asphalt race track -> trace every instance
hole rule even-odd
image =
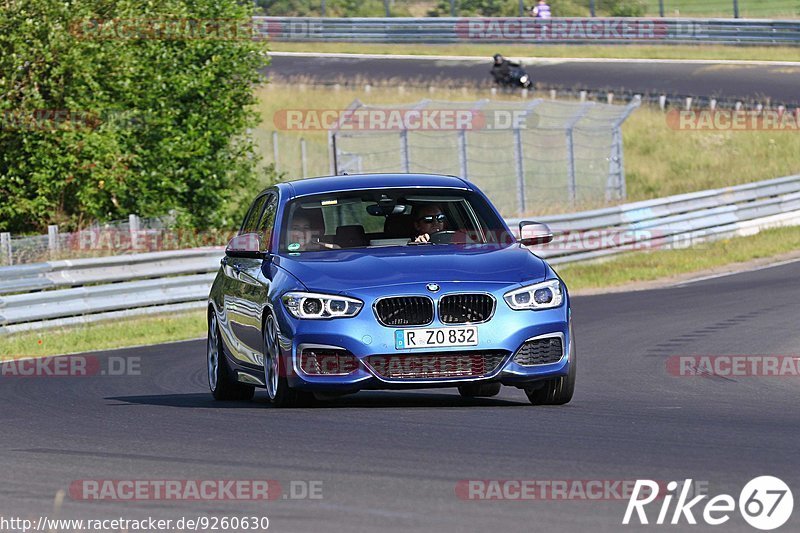
[[[794,489],[796,505],[800,494],[798,377],[676,377],[665,370],[670,355],[705,354],[799,354],[800,262],[659,290],[574,298],[574,317],[579,353],[578,387],[573,403],[562,407],[532,408],[521,391],[506,388],[497,399],[465,400],[451,392],[362,393],[311,409],[273,410],[260,391],[253,403],[214,403],[207,391],[203,341],[195,341],[99,354],[100,369],[109,356],[141,361],[141,375],[76,377],[3,377],[0,392],[2,434],[0,514],[27,517],[54,516],[54,498],[75,480],[96,479],[278,479],[286,495],[291,481],[322,481],[322,499],[280,499],[273,501],[82,501],[66,496],[59,516],[85,519],[241,515],[268,515],[271,531],[396,531],[474,532],[495,531],[753,531],[736,511],[725,526],[666,527],[620,526],[627,501],[479,501],[459,499],[455,490],[459,480],[681,480],[688,478],[708,483],[709,493],[737,495],[746,482],[759,475],[776,475]],[[780,531],[800,531],[800,512],[795,514]],[[655,521],[657,506],[648,515]]]
[[[792,107],[800,105],[797,88],[800,84],[800,66],[723,64],[641,61],[608,62],[604,61],[574,61],[553,59],[525,65],[537,86],[544,88],[560,88],[571,91],[588,90],[604,91],[613,90],[620,94],[631,94],[685,96],[713,98],[732,102],[738,100],[748,103],[771,103],[776,106],[781,104]],[[484,61],[455,61],[420,59],[375,59],[287,56],[273,53],[266,73],[275,79],[306,80],[321,83],[362,83],[366,81],[416,84],[423,86],[442,84],[455,85],[490,85],[491,58]]]

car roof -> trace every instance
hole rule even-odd
[[[277,187],[290,189],[292,196],[303,196],[343,191],[377,188],[455,188],[465,190],[472,190],[471,185],[466,181],[458,177],[432,174],[415,174],[401,173],[395,174],[384,173],[380,174],[357,174],[311,178],[281,183]]]

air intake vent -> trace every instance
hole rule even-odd
[[[548,337],[550,338],[537,339],[525,342],[517,352],[514,357],[514,362],[522,366],[530,366],[555,363],[561,360],[563,353],[562,339],[558,337]]]
[[[439,314],[441,322],[448,324],[457,324],[478,323],[488,321],[494,312],[495,302],[494,298],[487,294],[456,294],[442,297],[439,304]]]
[[[430,298],[419,296],[409,296],[407,297],[394,297],[384,298],[378,301],[375,305],[375,310],[377,317],[382,324],[386,326],[417,326],[430,324],[433,320],[433,303]]]

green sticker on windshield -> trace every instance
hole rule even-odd
[[[301,246],[300,243],[290,243],[288,246],[288,250],[290,251],[294,251],[299,250]]]

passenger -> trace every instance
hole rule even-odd
[[[288,233],[288,247],[289,251],[315,251],[328,248],[318,241],[324,233],[324,228],[313,223],[309,215],[299,210],[293,216]]]

